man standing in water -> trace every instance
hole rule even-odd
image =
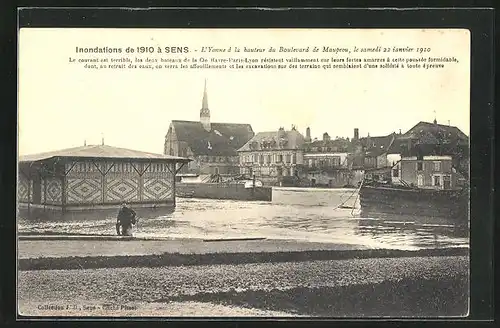
[[[128,207],[126,203],[123,203],[121,208],[117,216],[116,231],[118,235],[128,236],[132,236],[132,226],[136,224],[136,214],[133,210]]]

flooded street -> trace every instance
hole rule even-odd
[[[453,221],[435,218],[414,216],[410,217],[387,216],[380,214],[374,214],[367,217],[361,217],[356,190],[345,189],[274,188],[272,202],[250,202],[223,200],[184,198],[177,198],[177,206],[174,211],[136,209],[139,216],[139,223],[135,232],[135,237],[152,237],[208,239],[229,238],[260,238],[329,243],[356,244],[374,248],[414,249],[444,247],[465,247],[469,244],[468,227],[459,227]],[[50,217],[25,219],[26,215],[22,213],[18,223],[19,233],[59,233],[105,235],[115,234],[116,210],[106,212],[102,211],[61,219]],[[337,208],[341,205],[354,208]]]

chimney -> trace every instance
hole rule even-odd
[[[325,142],[330,140],[330,137],[326,131],[323,135],[323,141],[325,141]]]
[[[311,134],[310,127],[307,127],[306,132],[306,138],[305,138],[307,142],[310,142],[311,140]]]
[[[104,145],[104,135],[105,134],[101,133],[102,141],[101,139],[101,144]]]
[[[278,130],[277,137],[277,144],[278,148],[282,148],[283,146],[283,142],[285,138],[286,134],[285,133],[284,127],[280,127]]]
[[[86,142],[86,138],[84,141],[84,146],[87,146]]]
[[[354,128],[354,139],[355,141],[359,140],[359,130],[358,128]]]

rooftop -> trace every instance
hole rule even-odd
[[[230,123],[211,123],[211,131],[205,130],[200,122],[194,121],[186,121],[174,120],[172,123],[178,141],[186,142],[189,146],[195,155],[226,156],[236,156],[238,149],[255,135],[250,124]]]
[[[281,128],[277,131],[259,132],[243,146],[238,151],[266,150],[291,149],[297,149],[302,147],[304,143],[304,136],[294,129],[287,131]]]
[[[90,158],[97,159],[95,158],[118,159],[154,160],[163,160],[179,162],[186,162],[190,161],[189,159],[180,157],[151,153],[128,149],[109,146],[110,145],[86,145],[88,146],[83,146],[35,154],[25,155],[19,157],[19,162],[32,162],[45,160],[58,157],[61,158]]]
[[[430,144],[448,142],[456,142],[460,144],[469,144],[469,137],[463,133],[460,129],[455,126],[438,124],[434,123],[425,122],[421,121],[408,131],[399,138],[403,140],[412,139],[419,139],[423,143],[428,143]]]

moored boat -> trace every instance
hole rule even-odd
[[[241,177],[226,177],[226,178],[216,175],[207,177],[206,179],[193,182],[180,182],[176,184],[177,197],[196,198],[220,199],[254,201],[272,201],[272,188],[263,185],[261,181],[254,179],[248,179]]]
[[[469,214],[469,195],[468,188],[455,189],[449,190],[420,188],[391,185],[380,185],[368,183],[360,187],[360,202],[362,214],[371,213],[375,212],[399,215],[409,215],[448,218],[459,221],[464,221],[468,220]]]

